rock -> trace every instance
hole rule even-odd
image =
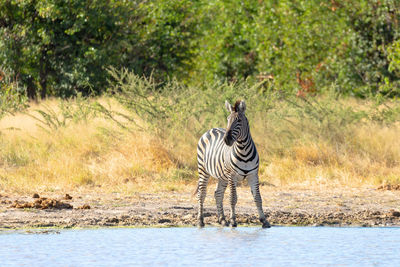
[[[38,193],[34,193],[32,197],[33,198],[40,198],[39,194]]]
[[[109,223],[119,223],[119,219],[114,217],[115,218],[110,218],[106,219],[106,222]]]
[[[391,216],[394,217],[400,217],[400,212],[399,211],[391,210],[390,213]]]
[[[382,185],[377,188],[379,190],[400,190],[400,184],[384,184],[386,185]]]
[[[170,208],[175,209],[189,210],[193,210],[195,208],[191,207],[177,206],[173,206]]]
[[[120,222],[123,221],[125,222],[126,221],[130,218],[128,215],[120,215],[122,216],[118,216],[120,217],[118,218]]]
[[[47,209],[51,208],[58,209],[71,209],[74,207],[68,203],[64,203],[55,199],[50,199],[43,197],[37,199],[33,202],[20,202],[17,200],[9,207],[14,208],[22,208],[20,209],[26,208]]]
[[[86,204],[83,205],[77,208],[78,209],[91,209],[90,205]]]

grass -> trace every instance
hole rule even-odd
[[[260,180],[262,184],[283,187],[374,187],[384,184],[400,184],[400,112],[396,100],[386,100],[378,103],[373,99],[338,98],[328,92],[322,96],[303,99],[283,95],[258,86],[249,87],[244,84],[226,84],[211,86],[205,89],[185,88],[174,81],[164,86],[170,91],[161,91],[150,79],[139,84],[134,76],[117,83],[113,96],[105,96],[99,99],[47,100],[39,104],[31,103],[29,108],[22,113],[5,115],[0,121],[0,191],[19,193],[77,191],[134,193],[139,192],[193,192],[197,180],[196,157],[197,140],[205,130],[214,127],[225,127],[227,115],[224,111],[224,99],[234,100],[236,95],[247,100],[247,115],[250,121],[252,134],[261,157]],[[139,90],[141,94],[130,94],[131,90]],[[147,105],[148,110],[143,113],[141,105]]]
[[[98,190],[108,192],[132,192],[146,190],[160,190],[164,188],[170,188],[170,190],[181,190],[184,185],[172,185],[176,181],[185,181],[187,175],[184,169],[176,169],[169,153],[160,139],[142,131],[129,131],[122,129],[112,121],[98,116],[85,121],[74,122],[56,129],[46,127],[34,118],[40,108],[58,110],[58,101],[49,100],[37,105],[33,104],[25,113],[3,118],[0,122],[0,190],[21,193],[27,193],[49,191],[67,191],[81,189]],[[122,108],[114,103],[113,109],[117,110]]]

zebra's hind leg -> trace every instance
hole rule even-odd
[[[203,205],[206,196],[207,186],[208,180],[210,176],[199,168],[199,178],[197,191],[198,203],[198,221],[197,223],[198,227],[204,227]]]
[[[248,180],[255,203],[258,211],[259,217],[259,219],[262,224],[262,228],[270,228],[270,225],[266,218],[262,208],[262,200],[261,195],[259,189],[259,181],[258,176],[256,173],[255,175],[249,176]]]
[[[236,221],[235,208],[237,201],[237,193],[236,189],[237,183],[236,179],[231,179],[233,178],[229,179],[230,195],[231,212],[230,217],[230,223],[231,227],[236,227],[237,225]]]
[[[228,224],[226,220],[224,215],[223,204],[224,194],[228,184],[226,181],[219,179],[218,178],[218,183],[214,195],[216,202],[218,218],[218,223],[222,225],[223,226],[228,226]]]

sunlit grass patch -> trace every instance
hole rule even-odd
[[[223,107],[224,99],[244,98],[248,107],[246,112],[250,122],[251,132],[260,156],[260,180],[263,185],[315,187],[324,186],[333,187],[344,186],[357,187],[399,183],[400,171],[400,126],[398,122],[400,117],[395,100],[389,101],[382,106],[371,99],[338,98],[328,93],[319,97],[304,99],[281,95],[255,87],[248,87],[244,84],[224,84],[202,90],[195,88],[185,88],[173,82],[166,87],[170,92],[153,88],[150,80],[145,83],[134,83],[144,95],[140,96],[132,94],[137,90],[127,83],[121,90],[126,90],[125,95],[103,97],[98,99],[72,99],[64,101],[51,99],[38,104],[33,103],[24,113],[9,115],[0,120],[0,190],[16,192],[83,190],[132,194],[136,192],[166,192],[193,191],[197,181],[197,169],[196,152],[197,142],[202,133],[211,127],[226,127],[226,115]],[[144,113],[136,109],[151,101],[151,108]],[[39,109],[47,114],[37,119]],[[65,122],[54,125],[45,120]],[[152,112],[161,112],[161,115],[152,116]],[[133,81],[140,78],[132,76]]]

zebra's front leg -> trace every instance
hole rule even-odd
[[[199,177],[197,193],[198,201],[198,221],[197,223],[198,227],[204,227],[204,225],[203,206],[206,195],[207,187],[208,180],[210,176],[206,174],[199,170]]]
[[[228,184],[226,181],[219,179],[218,178],[218,183],[214,195],[216,202],[218,218],[218,223],[222,225],[222,226],[226,226],[228,225],[224,215],[223,204],[224,194]]]
[[[262,228],[270,228],[270,225],[266,218],[262,208],[262,199],[260,193],[259,187],[259,183],[258,174],[254,174],[256,175],[249,176],[248,180],[255,203],[258,211],[259,217],[259,219],[262,224]]]
[[[237,225],[236,221],[235,208],[237,201],[237,193],[236,189],[237,183],[236,179],[232,178],[230,180],[229,178],[230,196],[231,211],[230,218],[230,223],[231,227],[236,227]]]

